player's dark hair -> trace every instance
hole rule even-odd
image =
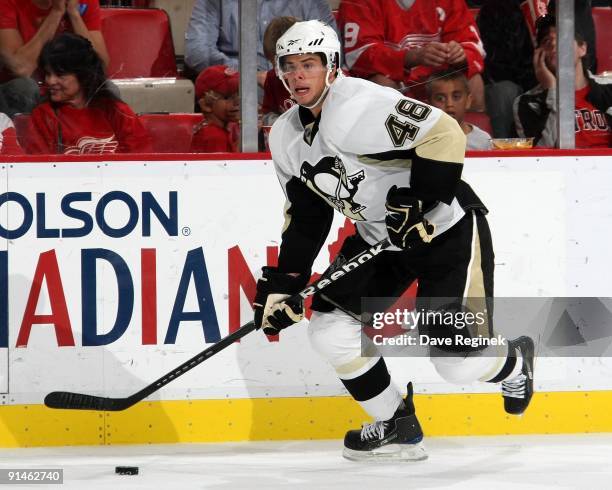
[[[107,78],[102,60],[94,49],[92,43],[82,36],[70,33],[64,33],[46,43],[43,48],[39,60],[39,68],[46,73],[54,73],[58,75],[72,74],[76,77],[88,103],[103,97],[117,100],[118,98],[107,86]]]

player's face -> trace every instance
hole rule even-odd
[[[432,82],[430,104],[442,110],[461,123],[463,121],[466,110],[471,106],[471,96],[467,91],[461,80],[437,80]]]
[[[326,86],[327,69],[318,55],[314,54],[302,54],[298,55],[290,55],[283,57],[281,68],[285,79],[293,96],[299,105],[309,106],[316,102],[323,92]]]
[[[65,74],[59,75],[48,69],[45,74],[45,82],[48,88],[49,97],[52,102],[59,103],[64,103],[72,105],[76,107],[82,107],[85,103],[84,96],[78,78],[73,74]]]

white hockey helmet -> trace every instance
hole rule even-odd
[[[284,33],[278,40],[276,44],[276,59],[275,68],[277,74],[289,92],[289,88],[283,76],[282,59],[284,56],[310,53],[321,53],[325,55],[327,72],[326,79],[326,89],[314,105],[306,108],[311,108],[317,105],[323,98],[330,86],[329,78],[334,69],[337,69],[337,73],[341,76],[342,72],[339,68],[340,64],[341,49],[341,45],[337,35],[333,28],[326,24],[318,20],[310,20],[308,21],[297,22]]]

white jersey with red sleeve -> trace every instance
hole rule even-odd
[[[447,43],[454,40],[463,46],[467,60],[467,78],[483,71],[485,54],[477,27],[473,17],[467,8],[465,0],[352,0],[341,2],[339,10],[339,23],[342,28],[346,63],[352,74],[366,78],[375,74],[382,74],[398,82],[402,82],[409,86],[424,80],[435,70],[430,67],[419,66],[409,70],[404,70],[404,57],[407,50],[420,47],[432,41]],[[442,66],[434,69],[438,71],[447,68]]]

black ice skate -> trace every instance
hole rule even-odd
[[[506,380],[502,382],[502,393],[504,400],[504,407],[506,412],[510,414],[519,415],[523,413],[527,408],[533,395],[533,381],[534,353],[535,349],[533,340],[527,336],[522,336],[509,342],[510,348],[514,347],[522,356],[522,366],[521,373],[514,377]]]
[[[348,431],[345,436],[343,456],[348,459],[356,461],[381,459],[385,460],[410,461],[423,460],[427,458],[427,454],[422,443],[423,433],[415,414],[412,383],[409,383],[404,407],[398,408],[392,418],[386,420],[363,425],[362,429]]]

